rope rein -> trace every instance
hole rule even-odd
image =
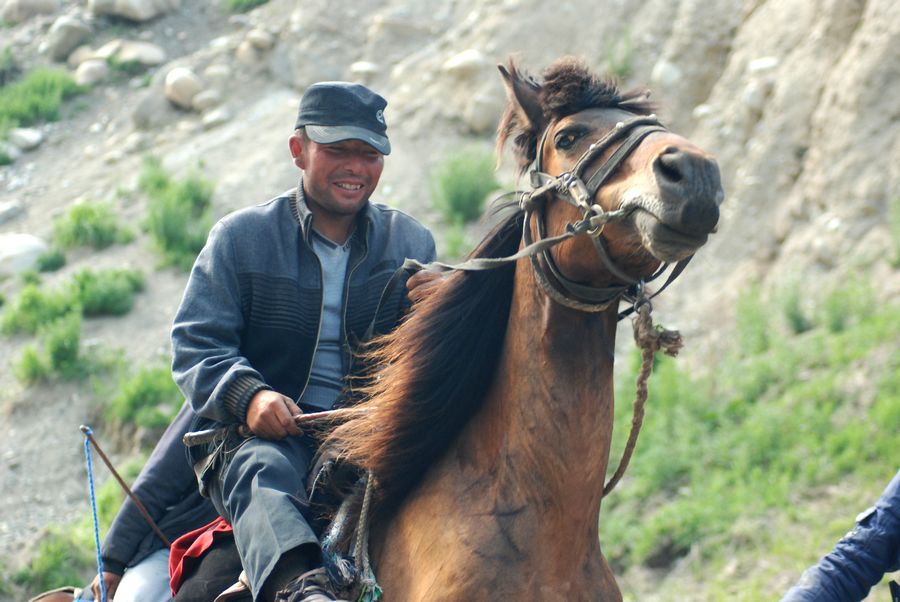
[[[635,343],[641,348],[642,363],[636,382],[636,395],[633,405],[633,413],[631,427],[624,451],[615,472],[604,487],[603,496],[608,495],[616,486],[624,474],[631,460],[643,422],[645,404],[648,397],[648,381],[651,375],[655,353],[660,350],[674,358],[684,344],[679,332],[655,326],[650,315],[652,309],[649,302],[638,303],[633,324]]]
[[[89,492],[92,511],[94,538],[97,556],[97,563],[99,580],[101,597],[101,602],[106,602],[107,598],[105,583],[103,577],[103,565],[101,552],[96,494],[95,490],[90,447],[90,437],[93,433],[89,427],[81,427],[84,434],[84,444],[89,485]]]

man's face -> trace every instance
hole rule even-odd
[[[336,217],[355,215],[364,205],[377,186],[384,166],[384,155],[368,144],[359,140],[349,140],[328,144],[320,144],[301,136],[295,135],[290,140],[291,151],[297,166],[304,171],[303,183],[308,203],[313,204],[327,214]]]

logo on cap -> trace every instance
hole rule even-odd
[[[380,123],[385,124],[384,116],[383,114],[383,110],[378,110],[375,115],[376,118]]]

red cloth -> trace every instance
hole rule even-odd
[[[220,517],[208,524],[193,531],[186,533],[171,543],[169,561],[170,586],[173,598],[178,591],[186,574],[195,566],[206,551],[210,549],[218,538],[232,533],[232,527],[225,519]]]

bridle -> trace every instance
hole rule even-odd
[[[562,305],[579,311],[594,313],[607,310],[612,304],[624,299],[630,306],[618,314],[619,321],[634,312],[636,308],[662,292],[685,268],[692,256],[678,262],[661,288],[648,297],[644,291],[644,285],[660,276],[669,267],[666,262],[652,275],[645,279],[634,278],[617,266],[608,253],[602,235],[605,224],[627,218],[639,207],[635,204],[626,204],[615,211],[607,211],[590,201],[649,133],[668,131],[654,115],[636,117],[618,123],[611,131],[589,146],[571,170],[555,176],[543,172],[542,154],[551,126],[546,127],[538,144],[534,168],[530,172],[532,190],[518,193],[518,205],[524,212],[523,237],[525,246],[514,255],[500,258],[475,258],[456,265],[433,262],[425,266],[414,260],[407,260],[403,267],[408,270],[427,269],[433,271],[479,271],[503,266],[529,256],[537,280],[546,294]],[[588,286],[574,281],[562,275],[549,250],[562,242],[582,234],[589,236],[603,265],[622,284],[603,287]],[[581,213],[581,219],[566,225],[563,234],[547,237],[542,205],[549,198],[558,198],[576,207]],[[593,162],[619,142],[615,151],[586,178],[585,173]],[[532,238],[530,223],[534,219],[538,240]]]

